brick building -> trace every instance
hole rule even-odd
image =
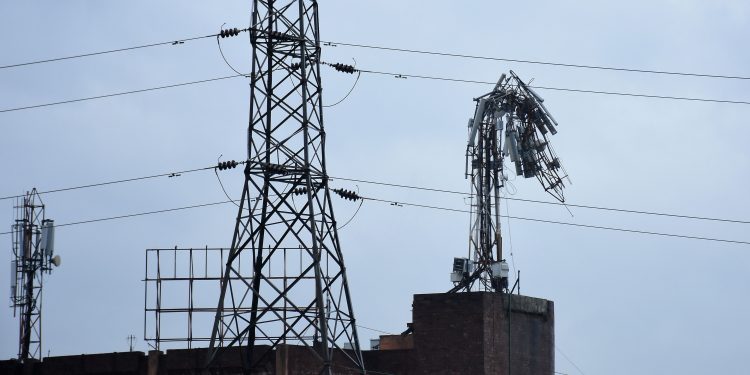
[[[386,335],[380,337],[378,349],[362,351],[367,370],[377,374],[475,374],[552,375],[554,371],[554,306],[552,301],[517,295],[508,295],[488,292],[414,295],[412,333],[404,335]],[[14,360],[0,361],[0,374],[59,375],[68,374],[175,375],[208,373],[202,368],[207,349],[184,349],[144,353],[138,352],[49,357],[40,362],[33,362],[23,365]],[[287,345],[268,355],[259,374],[311,374],[318,373],[312,367],[310,351],[304,347]],[[211,373],[238,374],[242,371],[240,351],[236,348],[230,348],[217,361]],[[336,374],[357,374],[355,370],[348,368],[340,353],[334,360]]]

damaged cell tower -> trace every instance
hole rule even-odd
[[[318,3],[314,0],[298,0],[277,5],[275,1],[254,0],[251,29],[252,62],[249,129],[248,134],[248,160],[245,166],[245,181],[230,252],[222,278],[221,289],[210,345],[209,364],[227,346],[242,346],[244,368],[250,371],[260,371],[266,357],[286,343],[310,348],[308,353],[318,363],[319,373],[330,374],[337,368],[364,370],[344,264],[333,213],[324,153],[325,134],[322,113]],[[252,268],[252,278],[244,277],[241,267]],[[287,262],[286,253],[294,250],[292,263]],[[252,261],[244,264],[239,259]]]
[[[466,156],[466,177],[472,180],[472,217],[469,242],[469,258],[455,258],[451,277],[454,287],[450,292],[478,290],[508,291],[508,266],[503,257],[502,240],[500,225],[500,207],[501,191],[507,178],[504,172],[504,158],[509,157],[516,175],[528,178],[536,177],[546,191],[563,203],[563,181],[567,176],[547,137],[556,134],[557,123],[543,104],[543,99],[520,79],[514,72],[510,70],[510,78],[503,74],[492,91],[478,98],[474,117],[468,121],[469,137]]]
[[[12,244],[13,258],[11,262],[11,282],[10,286],[11,306],[15,315],[19,316],[19,346],[18,357],[22,362],[31,359],[42,360],[42,300],[43,274],[51,272],[53,266],[60,266],[60,255],[54,255],[54,221],[45,217],[45,207],[35,188],[23,197],[23,201],[17,203],[15,221],[12,227]]]

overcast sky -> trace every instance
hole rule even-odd
[[[555,301],[556,346],[586,374],[738,374],[747,372],[750,301],[750,246],[745,245],[634,234],[513,220],[502,228],[515,270],[521,270],[522,294]],[[385,1],[320,1],[321,34],[324,40],[541,61],[744,76],[749,76],[750,2],[705,0],[604,2],[600,1]],[[552,141],[574,183],[565,190],[569,203],[749,221],[750,150],[747,146],[749,105],[666,100],[538,90],[560,125]],[[44,190],[209,166],[218,159],[244,159],[249,96],[248,81],[239,78],[198,85],[0,114],[0,196],[20,194],[34,187]],[[143,337],[143,284],[145,248],[229,246],[237,207],[220,206],[59,228],[55,247],[64,262],[44,283],[44,354],[63,355],[127,350],[127,335],[138,336],[137,349],[148,350]],[[328,168],[330,175],[465,191],[470,187],[463,175],[467,120],[474,112],[474,99],[492,86],[363,74],[348,100],[325,111]],[[410,320],[412,294],[448,290],[452,257],[467,254],[469,215],[367,201],[352,222],[340,232],[356,316],[362,326],[400,333]],[[1,65],[212,34],[224,23],[229,27],[247,27],[251,8],[250,1],[213,3],[134,1],[3,2],[0,6]],[[0,70],[0,110],[231,75],[212,38],[181,44]],[[539,86],[748,101],[748,80],[671,76],[438,57],[338,46],[323,48],[325,61],[350,63],[353,57],[361,69],[489,81],[510,70]],[[48,216],[62,223],[226,200],[213,171],[44,195]],[[618,213],[572,208],[573,217],[562,207],[509,201],[505,213],[522,217],[750,242],[748,225]],[[338,181],[331,184],[382,199],[466,209],[463,197]],[[0,316],[0,359],[16,356],[17,321],[8,308]],[[227,59],[239,70],[249,71],[250,48],[246,34],[222,42]],[[355,77],[324,69],[324,100],[330,104],[345,96]],[[550,200],[535,179],[511,178],[513,197]],[[221,175],[230,195],[239,196],[243,178],[239,168]],[[0,200],[0,225],[9,231],[13,216],[13,201]],[[337,199],[335,213],[341,223],[353,215],[357,205]],[[558,352],[556,367],[559,372],[576,375],[580,371]],[[4,235],[0,263],[10,263],[11,236]],[[8,265],[0,268],[3,298],[8,302]],[[363,345],[379,333],[360,329]]]

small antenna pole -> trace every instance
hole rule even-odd
[[[129,344],[129,351],[132,352],[133,352],[134,346],[134,342],[136,339],[136,337],[132,334],[127,337],[127,340]]]

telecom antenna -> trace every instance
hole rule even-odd
[[[254,0],[251,28],[252,62],[249,129],[248,134],[248,160],[245,166],[245,181],[230,252],[222,278],[221,289],[210,345],[209,365],[226,346],[242,346],[245,371],[260,371],[269,358],[283,344],[292,344],[310,348],[308,354],[318,363],[319,373],[326,374],[352,368],[365,373],[346,274],[332,207],[324,154],[325,136],[322,111],[318,3],[314,0],[299,0],[282,2]],[[252,267],[252,278],[243,277],[242,267]]]
[[[508,291],[508,265],[503,257],[500,218],[501,190],[507,178],[504,167],[504,161],[507,156],[515,174],[527,178],[536,177],[546,191],[563,203],[563,180],[568,177],[547,137],[556,134],[558,124],[543,104],[544,100],[511,70],[509,78],[503,73],[492,91],[475,99],[477,103],[474,116],[468,123],[469,134],[466,155],[466,178],[471,178],[472,190],[472,214],[469,243],[469,258],[455,258],[451,277],[454,287],[450,292],[478,290]]]
[[[22,201],[18,201],[15,207],[15,219],[12,228],[12,248],[10,296],[14,315],[19,317],[19,341],[18,358],[23,362],[31,359],[42,360],[42,305],[43,277],[45,272],[49,274],[54,266],[60,266],[61,259],[59,255],[54,255],[54,221],[45,217],[45,207],[37,191],[33,189],[24,196]]]

